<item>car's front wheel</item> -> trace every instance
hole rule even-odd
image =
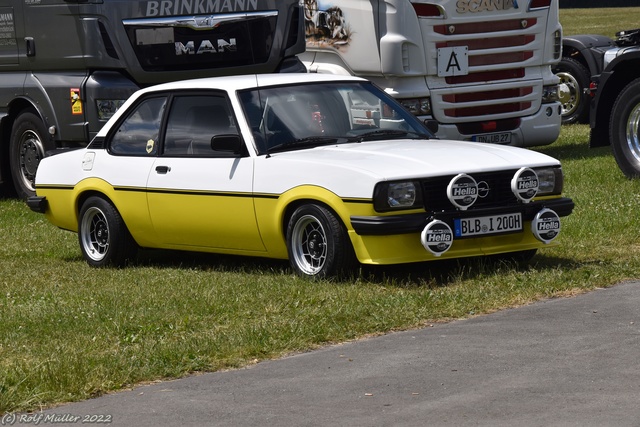
[[[357,264],[349,238],[343,225],[333,212],[322,206],[315,204],[306,204],[297,208],[292,215],[288,224],[286,238],[290,263],[295,272],[303,276],[315,278],[325,278],[345,274]]]
[[[131,236],[122,218],[117,210],[111,203],[100,197],[92,196],[84,202],[80,211],[78,233],[79,242],[82,253],[88,264],[95,267],[116,266],[124,266],[128,260],[134,256],[137,249],[137,245]]]
[[[640,138],[639,134],[640,128],[640,78],[628,84],[620,93],[617,98],[611,111],[610,122],[610,138],[612,150],[616,161],[619,167],[628,178],[635,178],[640,177]]]

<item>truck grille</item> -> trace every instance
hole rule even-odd
[[[468,50],[468,75],[449,76],[438,78],[455,92],[440,93],[437,89],[438,84],[433,85],[432,102],[439,107],[434,110],[442,115],[438,120],[445,122],[454,122],[467,121],[472,117],[479,121],[490,119],[504,119],[533,113],[539,108],[542,88],[539,81],[534,82],[522,81],[526,76],[525,70],[528,65],[537,61],[537,56],[541,55],[537,41],[544,36],[544,19],[530,16],[525,18],[497,21],[442,24],[422,28],[431,32],[432,47],[438,48],[467,46]],[[491,84],[492,90],[478,91],[478,83]],[[464,85],[473,85],[468,90]]]
[[[165,19],[140,19],[124,21],[126,32],[140,64],[145,71],[176,71],[181,70],[227,68],[266,63],[269,58],[276,29],[277,13],[258,13],[253,16],[249,14],[223,15],[216,15],[217,22],[209,27],[206,24],[208,17],[189,17],[180,21]]]

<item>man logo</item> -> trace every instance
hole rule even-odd
[[[184,44],[180,42],[175,42],[175,50],[177,56],[198,54],[233,52],[237,51],[237,45],[235,37],[228,40],[220,39],[216,40],[217,47],[213,45],[210,40],[202,40],[196,50],[195,44],[192,40]]]

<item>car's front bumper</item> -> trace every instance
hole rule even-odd
[[[536,215],[545,208],[553,210],[561,217],[569,215],[575,206],[570,198],[559,198],[557,199],[542,200],[515,206],[476,210],[384,216],[352,216],[350,236],[359,261],[364,264],[396,264],[490,255],[534,250],[555,245],[555,241],[550,244],[537,238],[532,230]],[[475,217],[479,216],[518,212],[522,213],[524,224],[522,231],[500,234],[453,238],[450,249],[441,254],[436,255],[425,248],[421,240],[421,234],[431,221],[443,221],[453,228],[455,219]]]
[[[473,217],[506,213],[521,212],[525,221],[531,221],[539,211],[545,208],[552,209],[561,217],[570,215],[574,207],[574,202],[569,198],[557,198],[559,199],[541,200],[515,206],[459,211],[452,211],[429,213],[428,212],[412,214],[385,216],[351,216],[351,224],[355,232],[359,235],[392,235],[419,232],[431,221],[435,219],[442,221],[452,226],[455,218]]]

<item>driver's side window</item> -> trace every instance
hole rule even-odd
[[[158,151],[158,140],[162,118],[167,100],[166,96],[147,99],[141,102],[134,110],[120,125],[112,137],[109,145],[110,153],[118,155],[143,156],[149,156],[156,155]]]

